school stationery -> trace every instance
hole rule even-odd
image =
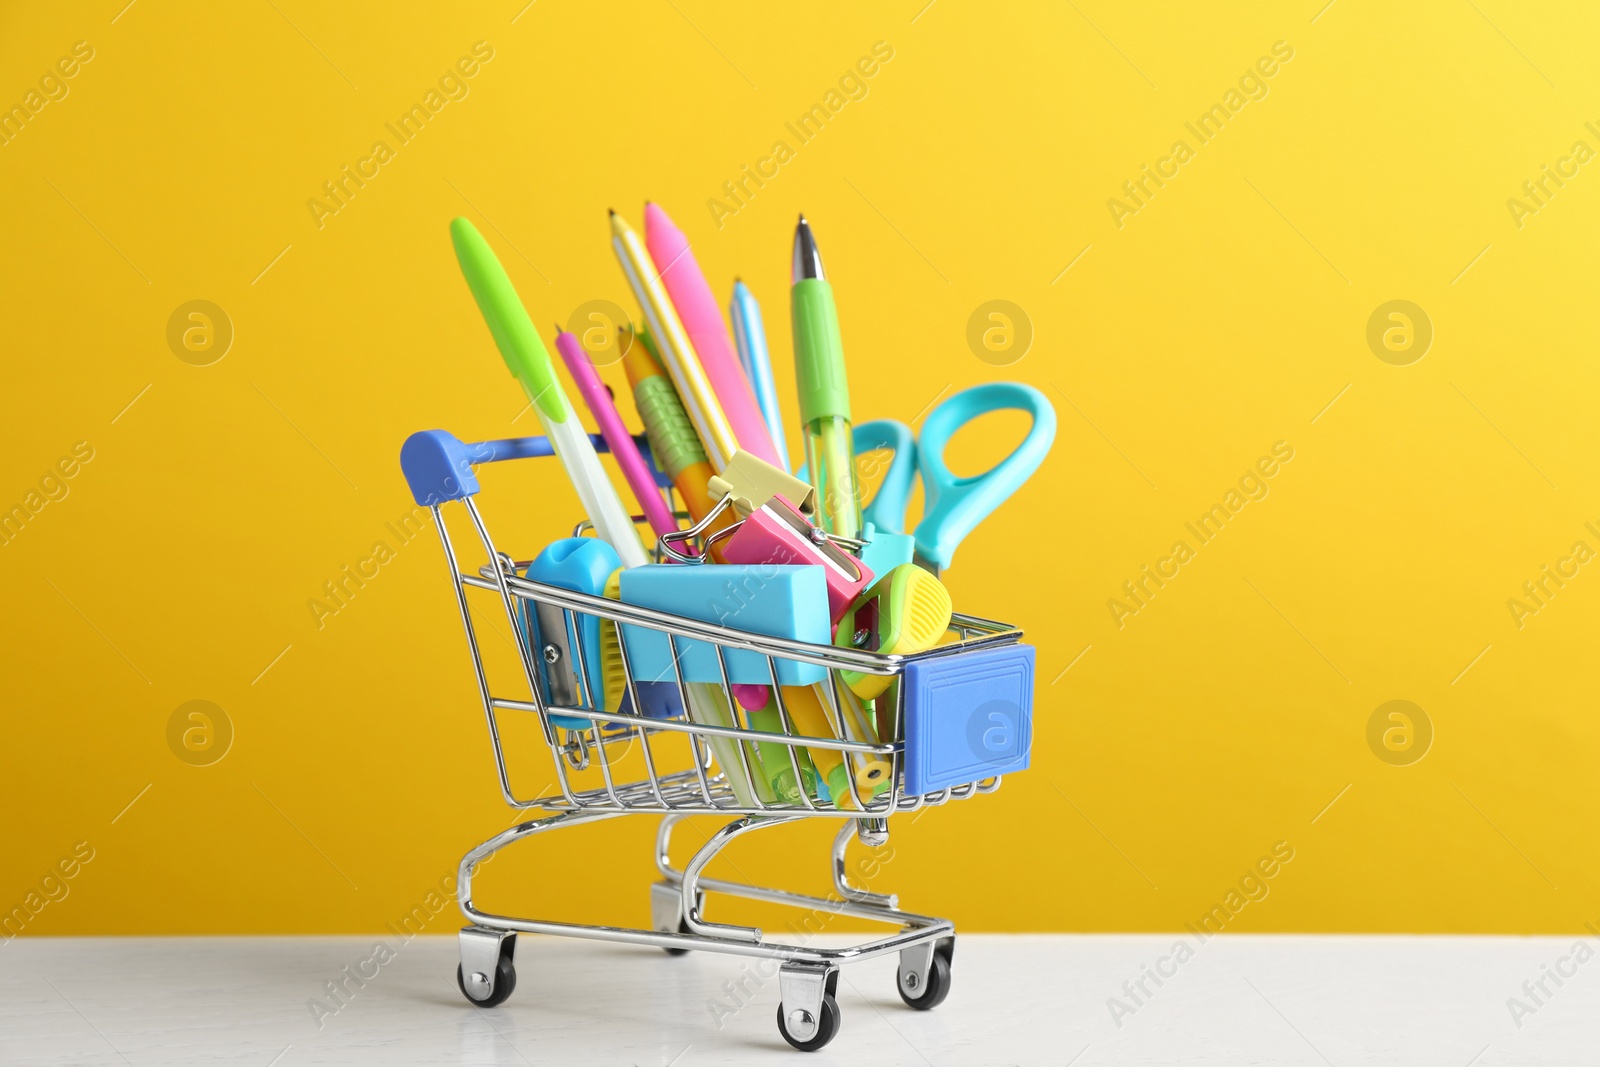
[[[608,666],[602,658],[601,620],[597,616],[567,611],[549,604],[529,600],[524,606],[530,644],[535,651],[549,703],[560,706],[616,710],[625,684],[619,656]],[[620,569],[618,554],[602,539],[581,537],[555,540],[530,562],[524,574],[529,580],[594,595],[603,595],[609,577]],[[590,719],[552,713],[552,724],[568,730],[586,730],[593,724]],[[604,626],[614,632],[612,623]]]
[[[620,587],[622,602],[673,613],[740,631],[825,645],[831,642],[825,581],[820,568],[809,566],[777,566],[653,564],[624,571]],[[636,625],[623,625],[623,637],[635,677],[653,681],[673,680],[679,671],[685,681],[721,683],[722,675],[716,646],[705,641],[682,637]],[[773,682],[765,655],[735,649],[725,652],[730,683],[768,686]],[[779,685],[808,685],[823,678],[823,667],[792,660],[777,661]]]
[[[612,211],[610,217],[613,234],[613,250],[642,309],[662,363],[678,393],[681,402],[702,441],[712,466],[720,471],[741,447],[716,393],[642,240],[620,215]]]
[[[945,634],[952,618],[952,602],[947,590],[937,577],[913,563],[904,564],[881,576],[869,590],[846,609],[835,633],[835,645],[888,655],[907,655],[933,647]],[[844,670],[840,676],[859,698],[869,701],[880,695],[891,681],[889,677]]]
[[[736,360],[718,305],[685,237],[659,205],[647,202],[644,211],[644,241],[648,252],[740,448],[776,466],[787,467],[774,448],[753,393]]]
[[[791,298],[796,374],[807,464],[817,489],[820,525],[829,532],[856,539],[861,529],[861,508],[851,443],[849,393],[837,315],[830,283],[826,280],[819,252],[809,226],[802,214],[794,234]]]
[[[936,575],[950,566],[956,547],[982,521],[1032,477],[1050,450],[1057,425],[1051,402],[1038,390],[1022,383],[991,383],[967,389],[944,400],[924,419],[920,439],[914,439],[908,427],[888,419],[871,422],[856,428],[853,451],[858,454],[889,448],[896,454],[866,511],[879,535],[904,533],[904,520],[914,477],[921,475],[924,491],[924,512],[914,531],[916,562]],[[956,478],[945,463],[944,453],[950,439],[959,429],[986,413],[1012,409],[1027,412],[1033,419],[1026,436],[1007,457],[983,474]]]
[[[815,514],[817,497],[814,489],[806,482],[748,453],[738,453],[727,467],[708,482],[710,491],[716,498],[729,497],[738,516],[746,516],[775,495],[783,495],[808,519]]]
[[[818,566],[826,579],[830,618],[835,621],[850,608],[852,603],[873,578],[873,573],[860,561],[829,540],[781,495],[775,495],[748,515],[721,544],[722,557],[729,563],[798,565],[811,564]]]
[[[597,533],[615,549],[624,566],[635,566],[649,560],[630,517],[605,473],[556,376],[548,354],[501,264],[477,229],[465,218],[456,218],[450,225],[452,240],[461,270],[508,368],[522,384]]]
[[[677,530],[677,524],[636,444],[624,425],[610,394],[576,336],[557,327],[556,345],[579,392],[594,416],[599,428],[652,529],[658,534]]]
[[[738,355],[778,458],[778,466],[786,471],[790,469],[787,441],[772,370],[765,331],[759,305],[751,291],[742,280],[736,279],[729,308]]]
[[[697,522],[709,514],[716,502],[706,485],[714,474],[702,444],[681,404],[677,392],[650,350],[648,336],[623,327],[619,342],[624,353],[622,361],[655,462],[669,477],[693,520]]]

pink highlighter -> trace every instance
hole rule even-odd
[[[788,470],[787,462],[777,454],[753,393],[734,352],[720,309],[689,247],[687,239],[661,208],[647,201],[644,214],[646,246],[720,404],[740,448],[781,469]]]
[[[580,393],[595,417],[602,435],[623,473],[653,530],[659,535],[676,531],[678,526],[635,442],[623,423],[612,398],[577,338],[558,328],[556,345]]]

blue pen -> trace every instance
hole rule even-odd
[[[738,355],[778,455],[783,459],[785,473],[789,472],[787,444],[772,373],[762,318],[758,302],[745,284],[736,278],[730,309]]]

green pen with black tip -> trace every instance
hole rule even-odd
[[[793,248],[791,302],[797,385],[807,467],[818,494],[818,515],[823,530],[848,538],[859,538],[862,526],[860,491],[855,469],[848,385],[837,313],[830,283],[826,279],[817,245],[807,222],[802,214],[796,228]]]

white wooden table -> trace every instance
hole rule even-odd
[[[1594,956],[1578,963],[1572,938],[1223,936],[1174,955],[1175,936],[959,936],[952,992],[942,1007],[923,1014],[904,1007],[893,990],[894,958],[843,968],[838,998],[844,1024],[831,1046],[810,1056],[790,1050],[774,1028],[778,983],[739,958],[694,953],[676,960],[656,951],[524,936],[517,950],[518,987],[506,1005],[487,1011],[468,1006],[455,987],[456,940],[424,936],[402,945],[391,934],[389,962],[374,964],[374,937],[17,939],[0,945],[0,1064],[240,1064],[281,1067],[315,1064],[636,1064],[651,1067],[765,1062],[891,1065],[1201,1063],[1205,1064],[1600,1064],[1600,937],[1583,939]],[[327,990],[348,968],[377,974],[335,1000]],[[1558,986],[1546,971],[1557,968],[1571,974]],[[1511,997],[1533,1010],[1512,1014]],[[1158,986],[1146,967],[1168,972]]]

